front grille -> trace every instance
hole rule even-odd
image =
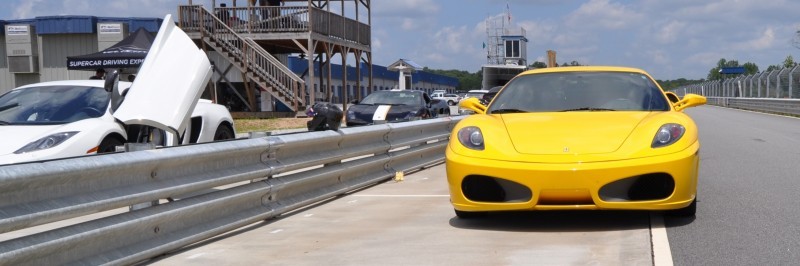
[[[675,188],[675,182],[671,175],[664,173],[651,173],[627,178],[615,181],[603,186],[600,190],[599,195],[602,200],[610,202],[631,201],[640,201],[665,199],[671,195]]]
[[[524,185],[504,179],[480,175],[468,175],[461,183],[462,191],[466,198],[472,201],[485,202],[504,202],[508,203],[513,202],[526,202],[531,200],[532,196],[531,190]]]

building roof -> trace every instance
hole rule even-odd
[[[26,24],[35,25],[37,35],[56,34],[71,34],[96,33],[96,23],[113,22],[120,22],[128,24],[128,30],[133,33],[141,27],[150,32],[157,32],[163,20],[162,18],[148,18],[126,17],[106,17],[84,16],[41,16],[31,19],[23,19],[0,21],[0,25],[17,24]],[[4,26],[0,31],[4,32]]]
[[[421,70],[424,68],[411,60],[401,58],[397,61],[387,66],[388,69],[394,71],[398,71],[402,69],[409,68],[413,71],[412,72],[416,71]]]

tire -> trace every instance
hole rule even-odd
[[[451,106],[455,105],[455,102],[451,100],[447,100],[449,101],[447,102],[449,106]]]
[[[220,125],[217,129],[214,135],[214,141],[224,140],[231,139],[235,138],[235,137],[232,130],[228,127],[224,125]]]
[[[485,217],[487,216],[487,212],[472,212],[462,211],[456,210],[454,209],[456,216],[460,219],[473,219]]]
[[[117,152],[116,151],[116,147],[124,144],[123,142],[116,138],[111,136],[108,136],[99,144],[97,154]]]
[[[679,209],[671,210],[666,213],[671,216],[686,217],[694,217],[696,213],[696,205],[697,199],[695,198],[692,202],[691,204],[686,207]]]

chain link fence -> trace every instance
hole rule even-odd
[[[742,75],[721,80],[707,81],[678,88],[672,91],[681,96],[690,93],[702,95],[708,98],[708,104],[756,111],[800,116],[800,65],[789,68],[785,68],[748,75]]]
[[[690,93],[699,94],[708,97],[741,98],[792,98],[796,99],[800,98],[800,65],[789,68],[785,68],[748,75],[742,75],[721,80],[707,81],[687,86],[680,87],[672,91],[681,96]]]

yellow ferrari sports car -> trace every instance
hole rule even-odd
[[[488,105],[481,104],[478,99],[467,99],[459,105],[476,113],[459,122],[453,130],[446,152],[446,168],[451,200],[458,218],[468,218],[483,215],[490,211],[535,210],[665,210],[678,215],[691,216],[695,215],[699,151],[698,130],[691,118],[682,112],[685,108],[705,104],[706,98],[689,93],[681,99],[671,92],[664,92],[648,73],[631,67],[589,67],[563,67],[532,70],[520,74],[507,83]]]

